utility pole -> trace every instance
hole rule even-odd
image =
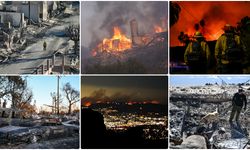
[[[58,78],[57,83],[57,115],[59,115],[59,107],[60,99],[59,101],[60,96],[59,91],[59,84],[60,76],[57,76],[57,80]]]
[[[56,113],[55,110],[56,110],[55,103],[55,98],[52,98],[52,113],[55,114]]]
[[[30,1],[28,2],[29,8],[29,17],[28,24],[31,25],[31,4],[30,6],[31,2]]]

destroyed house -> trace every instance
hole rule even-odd
[[[9,108],[0,108],[0,118],[22,118],[22,112],[21,114],[22,111],[17,109]]]
[[[26,1],[22,2],[23,1],[14,1],[10,2],[5,2],[1,3],[0,8],[0,15],[4,17],[4,16],[8,16],[8,18],[14,27],[15,26],[25,25],[24,18],[24,17],[31,21],[33,23],[38,23],[42,21],[46,21],[48,18],[48,2],[44,1],[34,1],[30,2]],[[4,21],[5,20],[1,18],[1,24],[3,20]]]

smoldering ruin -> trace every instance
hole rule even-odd
[[[82,68],[82,73],[166,73],[167,69],[167,2],[90,2],[86,2],[82,4],[83,12],[82,16],[84,21],[82,25]],[[126,68],[126,66],[133,65],[134,63],[134,68]]]
[[[184,148],[185,149],[190,149],[197,148],[201,149],[205,148],[218,149],[243,149],[249,147],[249,140],[248,136],[249,130],[249,123],[248,118],[250,113],[248,109],[244,112],[241,113],[240,118],[241,126],[236,125],[230,126],[229,121],[228,122],[232,107],[231,103],[233,95],[239,90],[239,86],[244,89],[247,96],[249,99],[249,83],[235,84],[227,84],[222,80],[222,85],[217,83],[213,84],[208,84],[200,86],[194,86],[184,87],[174,86],[170,87],[170,147],[174,149]],[[210,122],[206,122],[203,118],[209,114],[217,114],[215,120],[210,120]]]

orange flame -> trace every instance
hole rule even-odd
[[[157,25],[154,25],[154,29],[155,33],[159,33],[164,31],[163,28]]]
[[[119,27],[114,27],[113,30],[114,33],[111,39],[105,38],[103,39],[102,43],[98,44],[97,48],[96,48],[97,50],[106,51],[123,51],[131,48],[132,44],[131,39],[127,38],[125,34],[122,34],[122,33]]]
[[[86,107],[92,106],[90,105],[93,104],[89,101],[86,101],[86,103],[85,101],[83,105]]]

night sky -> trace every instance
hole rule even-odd
[[[100,77],[82,77],[81,84],[81,97],[86,97],[90,99],[87,99],[93,102],[94,102],[98,100],[113,101],[139,101],[156,100],[162,103],[166,104],[168,100],[167,99],[167,77],[142,77],[138,76],[134,77],[124,77],[120,76],[116,77],[102,77],[98,76]]]

